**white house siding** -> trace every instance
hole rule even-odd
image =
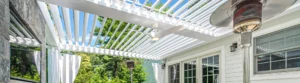
[[[232,35],[225,37],[215,41],[193,48],[181,53],[171,56],[173,57],[168,57],[166,60],[166,64],[169,65],[198,57],[204,56],[209,54],[209,52],[214,53],[218,52],[222,55],[219,56],[225,56],[224,61],[219,61],[225,63],[221,68],[221,70],[223,66],[223,69],[221,73],[223,72],[225,74],[222,78],[221,83],[243,83],[243,68],[243,61],[242,63],[243,57],[243,52],[241,48],[239,48],[234,52],[230,52],[230,45],[234,42],[236,42],[240,40],[239,35]],[[300,24],[300,11],[297,10],[297,11],[277,18],[270,21],[264,23],[260,30],[257,31],[253,33],[253,37],[255,37],[268,33],[286,28],[287,28],[294,25]],[[253,74],[253,64],[251,64],[251,83],[300,83],[300,71],[287,72],[283,72],[266,74]],[[219,47],[223,47],[223,50],[217,51],[210,51]],[[251,58],[251,63],[253,63],[253,59],[252,48],[250,53],[252,57]],[[224,52],[223,54],[220,52]],[[202,82],[197,82],[200,83]]]

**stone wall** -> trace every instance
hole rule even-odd
[[[0,12],[1,10],[0,15],[0,83],[5,83],[9,82],[10,76],[10,58],[9,45],[10,45],[8,41],[9,39],[8,33],[7,33],[9,29],[9,1],[7,0],[0,0]]]
[[[19,19],[23,21],[25,25],[26,26],[28,27],[30,31],[34,33],[33,35],[36,37],[37,37],[38,41],[40,42],[42,46],[40,47],[42,48],[41,51],[41,83],[46,83],[46,52],[45,35],[45,29],[47,26],[42,14],[39,8],[36,0],[9,0],[11,9],[14,9],[15,12],[17,12],[17,14],[19,17]]]
[[[9,82],[10,76],[10,53],[9,49],[10,49],[9,39],[9,35],[8,30],[9,30],[10,14],[10,8],[14,11],[17,16],[33,34],[41,44],[41,54],[42,52],[41,61],[41,83],[46,83],[46,57],[45,38],[45,27],[47,26],[40,10],[37,4],[36,0],[0,0],[0,83],[5,83]]]

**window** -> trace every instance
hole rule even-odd
[[[196,61],[192,61],[184,63],[184,83],[196,83]]]
[[[170,65],[169,68],[170,71],[169,72],[170,83],[180,83],[180,65],[178,64],[173,64],[175,65]]]
[[[219,55],[214,55],[216,56],[213,56],[205,58],[202,59],[202,80],[203,82],[201,83],[218,83],[219,75]]]
[[[254,50],[256,66],[256,73],[272,72],[281,71],[296,70],[300,70],[300,27],[299,25],[287,29],[275,32],[262,36],[254,38],[255,44],[254,42],[255,47]]]

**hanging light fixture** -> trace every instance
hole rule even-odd
[[[228,1],[215,10],[211,16],[210,19],[211,24],[217,27],[233,27],[233,32],[241,35],[241,47],[243,48],[244,54],[243,79],[243,83],[250,83],[250,56],[249,49],[251,46],[252,36],[252,32],[259,29],[262,24],[262,21],[266,20],[278,14],[286,9],[292,5],[297,0],[228,0]]]

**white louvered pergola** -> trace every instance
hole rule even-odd
[[[68,51],[85,52],[118,56],[141,58],[158,60],[194,47],[210,42],[230,33],[233,30],[224,28],[217,28],[211,25],[209,19],[212,12],[227,0],[74,0],[38,0],[38,3],[44,17],[48,26],[48,29],[51,34],[47,34],[47,37],[53,37],[47,39],[48,43],[60,48],[62,50]],[[161,38],[160,40],[153,42],[148,34],[153,31],[157,32],[169,29],[176,26],[184,26],[184,30],[178,31]],[[127,26],[117,35],[116,32],[123,23]],[[109,29],[105,29],[103,28],[106,23],[110,23]],[[114,25],[118,25],[116,30],[111,29]],[[107,36],[110,31],[112,36]],[[150,7],[147,3],[153,3]],[[158,9],[156,5],[162,5]],[[113,22],[107,22],[109,18]],[[99,29],[99,31],[95,33],[95,29]],[[110,46],[104,44],[110,42]],[[99,21],[99,17],[104,20]],[[111,39],[116,36],[114,41]],[[153,27],[153,25],[158,25],[157,27]],[[98,33],[98,36],[93,34]]]

